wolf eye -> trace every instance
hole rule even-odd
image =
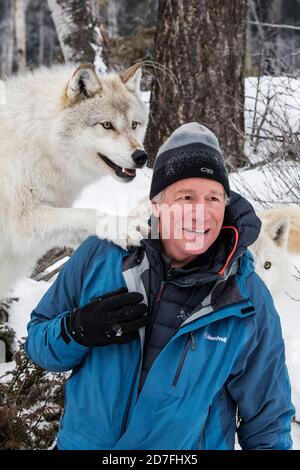
[[[132,129],[136,129],[138,124],[138,122],[137,121],[133,121],[132,124]]]
[[[109,130],[113,130],[114,128],[112,124],[110,123],[112,122],[107,121],[100,124],[102,125],[104,129]]]
[[[264,268],[266,269],[270,269],[271,267],[271,262],[270,261],[266,261],[264,264]]]

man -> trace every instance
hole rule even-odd
[[[43,367],[53,371],[74,370],[66,384],[65,412],[61,420],[57,443],[59,449],[233,449],[236,429],[241,447],[245,449],[291,449],[290,425],[294,410],[290,400],[290,387],[285,361],[279,318],[268,290],[254,271],[252,257],[247,248],[258,237],[260,225],[251,205],[243,198],[231,190],[216,135],[196,122],[179,127],[160,149],[155,164],[150,194],[156,226],[152,224],[152,235],[158,230],[161,239],[145,239],[141,246],[129,253],[110,243],[91,236],[74,254],[56,281],[33,312],[28,328],[26,350],[29,357]]]

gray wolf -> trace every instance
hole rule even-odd
[[[300,254],[300,208],[296,206],[285,206],[283,207],[277,207],[256,212],[262,221],[262,226],[260,234],[256,242],[250,247],[255,259],[255,265],[256,271],[264,281],[273,295],[277,295],[284,290],[287,281],[292,268],[292,254]]]
[[[29,271],[40,256],[53,246],[75,245],[96,232],[105,220],[106,215],[91,209],[71,208],[72,204],[83,188],[97,179],[109,174],[125,182],[131,182],[136,174],[136,170],[144,165],[147,157],[143,147],[143,141],[147,124],[147,110],[141,99],[140,87],[141,69],[138,64],[119,74],[98,75],[92,64],[84,64],[79,67],[72,65],[61,65],[50,68],[41,68],[9,78],[1,83],[0,122],[0,298],[4,295],[18,277]],[[115,241],[125,247],[127,243],[138,243],[139,236],[133,219],[131,232],[119,234],[120,238]]]

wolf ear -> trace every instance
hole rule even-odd
[[[134,93],[140,93],[140,84],[142,73],[141,64],[137,63],[119,74],[122,81],[126,86],[128,90]]]
[[[287,247],[288,243],[290,225],[290,221],[289,217],[283,216],[282,216],[274,223],[268,227],[268,231],[272,239],[278,246],[283,247]]]
[[[66,95],[71,104],[82,99],[92,97],[99,91],[101,90],[101,85],[96,73],[94,66],[90,63],[86,63],[79,66],[74,73],[67,86]]]

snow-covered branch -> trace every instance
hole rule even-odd
[[[260,27],[264,27],[282,29],[296,30],[300,31],[300,26],[296,26],[284,24],[265,23],[264,23],[257,21],[253,21],[249,20],[248,23],[251,24],[256,25]]]

